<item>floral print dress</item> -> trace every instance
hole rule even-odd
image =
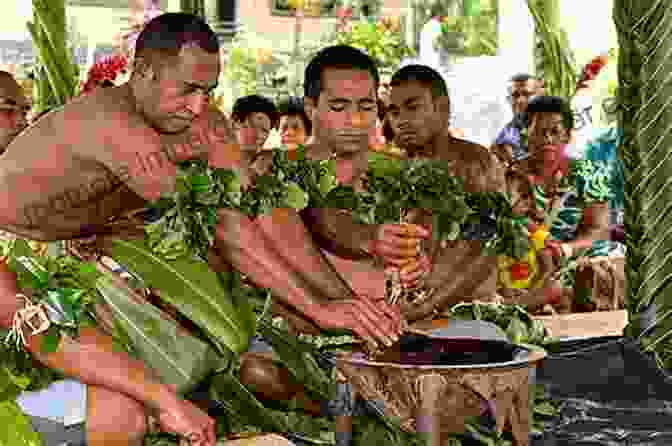
[[[553,197],[547,195],[542,186],[533,185],[534,192],[537,209],[543,210],[545,215],[554,214],[549,230],[553,239],[564,242],[568,242],[577,238],[579,226],[583,218],[584,209],[594,203],[607,202],[612,198],[611,181],[611,166],[601,161],[584,160],[571,160],[569,172],[561,181]],[[608,254],[610,250],[609,240],[594,241],[592,247],[585,255],[590,256],[603,256]]]

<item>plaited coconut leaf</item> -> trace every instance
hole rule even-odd
[[[654,351],[667,368],[672,341],[672,302],[667,297],[672,289],[672,273],[668,265],[672,256],[672,239],[670,232],[672,221],[672,183],[669,178],[669,170],[672,166],[669,147],[672,140],[672,130],[669,125],[672,116],[667,85],[669,74],[668,55],[672,46],[672,16],[666,3],[652,0],[615,0],[614,5],[614,16],[619,38],[619,83],[618,98],[622,112],[620,120],[624,136],[619,152],[624,164],[625,214],[624,218],[627,252],[625,268],[626,284],[626,304],[631,320],[626,330],[629,335],[639,335],[649,322],[639,316],[653,303],[658,323],[655,329],[647,333],[644,343],[646,350]]]

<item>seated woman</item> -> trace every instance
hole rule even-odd
[[[610,173],[608,164],[596,160],[590,163],[568,160],[565,150],[570,138],[570,130],[573,126],[573,113],[567,102],[560,97],[542,96],[530,101],[526,116],[529,157],[513,163],[509,169],[509,189],[518,189],[518,195],[523,197],[532,192],[534,201],[525,214],[531,223],[531,232],[541,229],[549,232],[542,248],[536,254],[539,265],[537,277],[531,279],[530,288],[522,302],[533,308],[551,304],[565,311],[574,309],[588,297],[580,286],[574,287],[574,269],[581,269],[582,264],[609,255],[609,199],[611,192],[607,179]],[[511,271],[500,271],[500,294],[511,296]],[[622,276],[622,270],[608,272]],[[567,261],[577,256],[576,263]],[[573,288],[581,292],[573,294]]]

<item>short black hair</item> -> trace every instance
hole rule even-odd
[[[370,56],[358,49],[347,45],[333,45],[320,50],[307,66],[304,73],[304,96],[316,100],[319,98],[322,88],[321,82],[323,72],[328,68],[358,69],[363,71],[367,71],[374,80],[374,89],[377,90],[379,83],[379,73],[375,62]]]
[[[429,66],[417,64],[411,64],[403,67],[393,74],[391,80],[390,85],[394,87],[406,82],[415,81],[430,89],[433,98],[440,97],[449,97],[446,83],[442,76],[435,70]]]
[[[312,130],[312,124],[306,113],[304,108],[303,99],[298,97],[291,96],[278,103],[278,120],[283,116],[297,116],[302,120],[307,134],[311,134]]]
[[[218,53],[220,48],[217,36],[206,22],[196,15],[180,12],[162,14],[149,21],[140,32],[135,45],[135,57],[141,57],[153,52],[157,52],[171,56],[177,56],[182,48],[188,44],[194,44],[208,53]]]
[[[237,99],[234,105],[231,118],[239,122],[244,122],[252,113],[263,113],[267,115],[271,122],[271,128],[276,128],[278,123],[278,114],[277,109],[273,101],[265,97],[258,95],[249,95]]]
[[[574,127],[574,114],[568,101],[560,97],[554,96],[538,96],[531,99],[528,104],[527,110],[525,113],[525,121],[528,126],[531,121],[531,117],[536,113],[557,113],[561,115],[563,124],[567,130],[572,130]]]
[[[540,78],[531,74],[527,73],[518,73],[514,75],[509,79],[509,82],[526,82],[530,80],[535,80],[540,82],[544,81]]]

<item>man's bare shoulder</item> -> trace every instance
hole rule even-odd
[[[258,176],[265,175],[269,170],[272,164],[273,158],[273,150],[263,150],[254,156],[254,157],[250,165],[250,169],[254,176]]]
[[[451,151],[460,154],[460,158],[466,162],[471,162],[480,164],[489,165],[492,161],[492,152],[487,148],[477,143],[462,139],[452,138],[450,143]]]
[[[451,138],[446,150],[444,156],[453,160],[458,163],[457,169],[464,178],[467,185],[482,191],[504,191],[504,172],[501,165],[491,151],[487,148],[477,143],[465,140],[455,138]]]
[[[315,143],[311,143],[304,146],[306,158],[316,160],[323,160],[328,159],[331,155],[331,151],[326,147],[322,144]]]

